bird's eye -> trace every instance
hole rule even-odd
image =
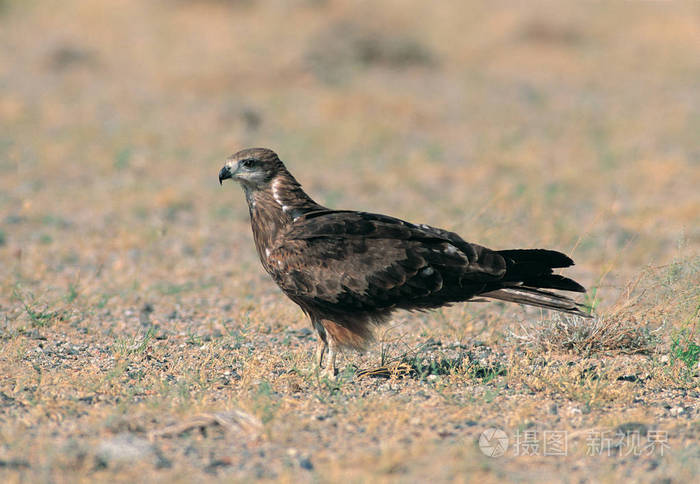
[[[253,159],[245,159],[240,162],[240,164],[245,168],[252,168],[255,164],[255,160]]]

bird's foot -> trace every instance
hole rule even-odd
[[[317,350],[317,359],[319,371],[319,377],[334,380],[337,374],[336,365],[337,345],[334,340],[329,339],[328,344],[321,342]],[[322,366],[323,356],[327,347],[328,351],[328,364],[324,367]]]
[[[329,366],[328,367],[320,369],[319,374],[319,376],[321,379],[325,378],[329,380],[335,380],[337,375],[336,373],[336,369]]]

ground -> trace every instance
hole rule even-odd
[[[700,11],[697,5],[665,2],[483,4],[469,3],[313,1],[175,0],[109,2],[4,0],[0,2],[0,479],[4,482],[271,480],[294,481],[438,481],[687,482],[699,473],[700,167]],[[546,247],[570,253],[578,264],[565,272],[591,289],[584,301],[594,307],[595,319],[583,321],[512,305],[473,303],[425,313],[398,313],[366,354],[342,354],[338,381],[319,379],[312,366],[315,337],[301,311],[281,294],[260,267],[254,250],[243,193],[233,184],[218,186],[217,175],[225,156],[250,145],[274,148],[315,200],[328,206],[380,212],[457,231],[467,240],[496,248]]]

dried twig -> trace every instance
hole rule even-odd
[[[148,436],[152,439],[160,437],[171,437],[176,436],[193,429],[217,425],[221,426],[226,432],[242,432],[257,437],[262,429],[262,424],[258,418],[240,410],[230,410],[230,411],[211,413],[204,413],[197,415],[186,421],[174,424],[159,430],[152,431]]]

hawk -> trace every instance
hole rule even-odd
[[[585,288],[572,279],[553,273],[553,269],[568,267],[575,263],[565,254],[551,250],[533,249],[493,250],[464,240],[456,233],[423,224],[418,225],[385,215],[348,210],[333,210],[320,205],[310,198],[274,152],[263,147],[241,150],[228,158],[219,173],[219,183],[232,178],[242,186],[248,204],[255,246],[264,268],[285,294],[300,307],[309,318],[319,337],[315,360],[324,375],[335,376],[335,361],[338,350],[344,348],[362,350],[372,341],[374,328],[386,322],[394,310],[424,310],[470,300],[476,297],[514,302],[589,317],[574,300],[550,290],[585,292]],[[324,357],[327,351],[328,361],[324,369]]]

